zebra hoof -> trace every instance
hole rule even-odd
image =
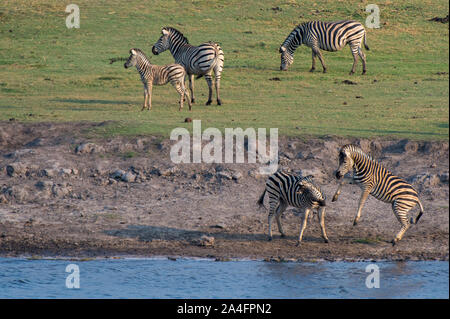
[[[191,100],[191,103],[195,103],[195,99],[193,97]]]
[[[365,75],[366,74],[366,70],[363,70],[362,75]]]
[[[218,106],[222,105],[222,104],[221,100],[217,100],[217,105],[220,105]]]
[[[353,226],[357,226],[358,222],[356,220],[353,222]]]
[[[354,73],[355,72],[351,71],[350,70],[349,75],[353,75]]]
[[[283,238],[287,237],[286,236],[286,235],[282,233],[280,237]]]
[[[327,73],[327,70],[325,69],[324,68],[323,73]]]
[[[211,100],[208,100],[205,105],[209,105],[213,102]]]
[[[326,243],[329,243],[329,241],[327,237],[326,239],[324,239],[325,244]]]
[[[268,240],[269,242],[272,241],[272,237],[269,237]]]
[[[315,68],[311,68],[309,71],[310,73],[311,71],[311,73],[315,71]]]
[[[395,246],[397,242],[396,238],[395,240],[394,238],[391,242],[392,246]]]
[[[301,245],[301,241],[297,241],[296,246],[297,247],[299,247]]]

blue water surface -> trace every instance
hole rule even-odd
[[[48,259],[30,260],[18,258],[0,258],[0,298],[264,298],[449,298],[449,262],[445,261],[370,262],[300,262],[278,263],[259,261],[235,261],[219,262],[211,260],[180,258],[175,261],[164,258],[116,259],[98,259],[87,261],[81,261]],[[71,264],[78,266],[79,272],[79,288],[67,288],[66,283],[68,276],[74,275],[73,269],[66,273],[66,267]],[[379,271],[379,288],[370,288],[366,286],[367,277],[374,274],[373,270],[366,271],[366,266],[375,264]],[[375,280],[369,280],[369,284],[375,284]],[[76,282],[69,280],[69,286]]]

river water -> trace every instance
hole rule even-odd
[[[247,260],[218,262],[213,260],[181,258],[174,261],[166,258],[150,258],[98,259],[83,261],[48,259],[0,258],[0,298],[277,298],[449,298],[449,261],[367,262],[299,262],[279,263]]]

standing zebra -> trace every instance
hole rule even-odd
[[[346,20],[337,22],[326,22],[316,21],[306,22],[299,25],[290,33],[281,46],[279,50],[281,54],[281,63],[280,70],[286,71],[293,62],[293,54],[299,45],[304,44],[312,49],[312,65],[310,72],[315,71],[315,58],[318,57],[322,65],[324,74],[326,71],[326,67],[320,49],[327,51],[337,51],[341,49],[348,43],[352,53],[354,61],[350,74],[354,74],[359,55],[361,57],[363,68],[362,74],[366,74],[366,57],[360,46],[364,38],[365,49],[370,50],[366,43],[366,32],[362,24],[356,21]]]
[[[142,50],[135,48],[130,50],[130,55],[124,66],[126,69],[135,65],[144,85],[144,104],[142,109],[143,111],[146,107],[149,111],[152,107],[151,98],[153,85],[164,85],[170,82],[175,88],[180,95],[180,104],[179,111],[183,108],[184,97],[187,97],[189,108],[191,111],[191,104],[187,90],[185,87],[185,79],[186,73],[184,67],[178,64],[173,64],[162,66],[152,65],[149,60],[145,55]]]
[[[400,240],[411,224],[417,224],[424,211],[415,189],[407,182],[391,173],[371,157],[363,152],[358,146],[352,145],[344,145],[339,152],[339,166],[335,174],[338,181],[348,172],[353,171],[353,178],[346,178],[340,183],[332,200],[333,202],[337,200],[341,190],[342,185],[346,182],[354,181],[361,184],[362,192],[357,213],[353,225],[357,224],[360,218],[363,206],[369,194],[382,201],[387,203],[391,203],[395,215],[402,226],[400,230],[392,241],[393,246]],[[415,219],[408,220],[408,213],[417,203],[419,206],[420,212]]]
[[[190,45],[188,41],[181,32],[171,27],[166,27],[162,29],[162,35],[159,40],[155,43],[152,49],[153,54],[157,55],[169,49],[176,62],[184,66],[189,78],[189,86],[191,93],[192,104],[195,100],[194,93],[194,75],[197,75],[197,79],[204,75],[208,85],[209,91],[209,96],[206,105],[210,105],[212,101],[212,71],[215,75],[215,82],[217,101],[218,106],[222,104],[219,94],[221,74],[223,69],[224,59],[224,54],[219,44],[212,42],[207,42],[196,46]]]
[[[263,203],[266,192],[269,192],[269,213],[268,217],[269,231],[269,241],[272,240],[272,220],[275,214],[275,216],[281,236],[285,237],[280,218],[282,214],[289,205],[298,208],[304,212],[304,217],[303,222],[298,239],[297,246],[301,243],[304,231],[306,227],[308,216],[312,209],[318,209],[319,213],[318,217],[322,232],[322,236],[325,242],[329,242],[326,234],[324,221],[325,215],[325,197],[322,191],[313,181],[311,176],[303,177],[298,176],[281,172],[277,172],[268,178],[265,189],[258,201],[259,206],[263,206]]]

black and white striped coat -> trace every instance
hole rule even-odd
[[[191,98],[193,103],[195,101],[194,90],[194,75],[197,75],[197,78],[204,76],[208,85],[209,91],[209,96],[206,105],[210,105],[212,101],[212,74],[214,71],[217,102],[218,106],[222,104],[220,97],[220,81],[224,63],[224,55],[220,45],[214,42],[206,42],[196,46],[191,45],[185,36],[176,29],[171,27],[166,27],[162,29],[162,35],[152,48],[152,52],[156,55],[169,49],[176,62],[184,66],[189,78],[189,87],[191,91]]]
[[[280,47],[279,51],[281,54],[281,62],[280,69],[286,71],[293,62],[293,55],[298,46],[304,44],[312,49],[312,65],[310,72],[315,71],[315,58],[318,57],[322,65],[324,74],[327,68],[326,68],[322,54],[320,50],[331,51],[331,52],[341,50],[345,45],[349,44],[354,60],[350,75],[355,72],[358,57],[361,57],[363,68],[362,74],[366,74],[366,58],[364,52],[362,51],[361,44],[364,43],[365,49],[370,50],[366,43],[366,32],[363,25],[359,22],[350,20],[342,20],[344,21],[332,22],[312,21],[303,23],[294,28]]]
[[[180,111],[183,107],[184,96],[188,99],[189,110],[191,110],[191,104],[188,93],[185,87],[185,80],[186,72],[183,66],[179,64],[172,64],[161,66],[151,64],[149,60],[141,49],[134,48],[130,50],[130,55],[124,65],[125,68],[136,66],[138,72],[144,85],[144,104],[142,110],[143,110],[147,107],[149,111],[152,107],[151,98],[153,85],[164,85],[168,83],[172,84],[180,95],[180,105],[179,109]]]
[[[341,187],[347,182],[354,181],[361,186],[362,192],[356,217],[353,222],[355,226],[360,218],[362,209],[369,194],[382,201],[391,204],[395,215],[401,224],[401,229],[392,241],[392,245],[401,240],[404,234],[411,224],[416,224],[423,213],[423,207],[418,197],[416,190],[406,181],[394,175],[371,157],[363,152],[358,146],[349,144],[341,148],[339,154],[339,166],[335,174],[338,180],[342,179],[334,196],[332,201],[336,201],[341,191]],[[408,220],[408,213],[417,203],[419,206],[420,212],[415,219]],[[343,178],[347,172],[353,172],[353,176]]]
[[[257,203],[262,207],[266,191],[269,195],[269,214],[268,218],[269,228],[269,240],[272,240],[272,219],[275,216],[281,236],[285,236],[281,223],[281,215],[289,205],[298,208],[304,212],[304,217],[303,222],[298,239],[297,246],[302,241],[303,233],[306,227],[308,216],[312,209],[319,209],[319,220],[322,232],[323,239],[328,243],[328,238],[326,234],[324,218],[325,218],[325,212],[326,198],[319,186],[315,184],[311,176],[305,177],[301,177],[296,175],[288,174],[281,172],[277,172],[268,178],[265,189]]]

